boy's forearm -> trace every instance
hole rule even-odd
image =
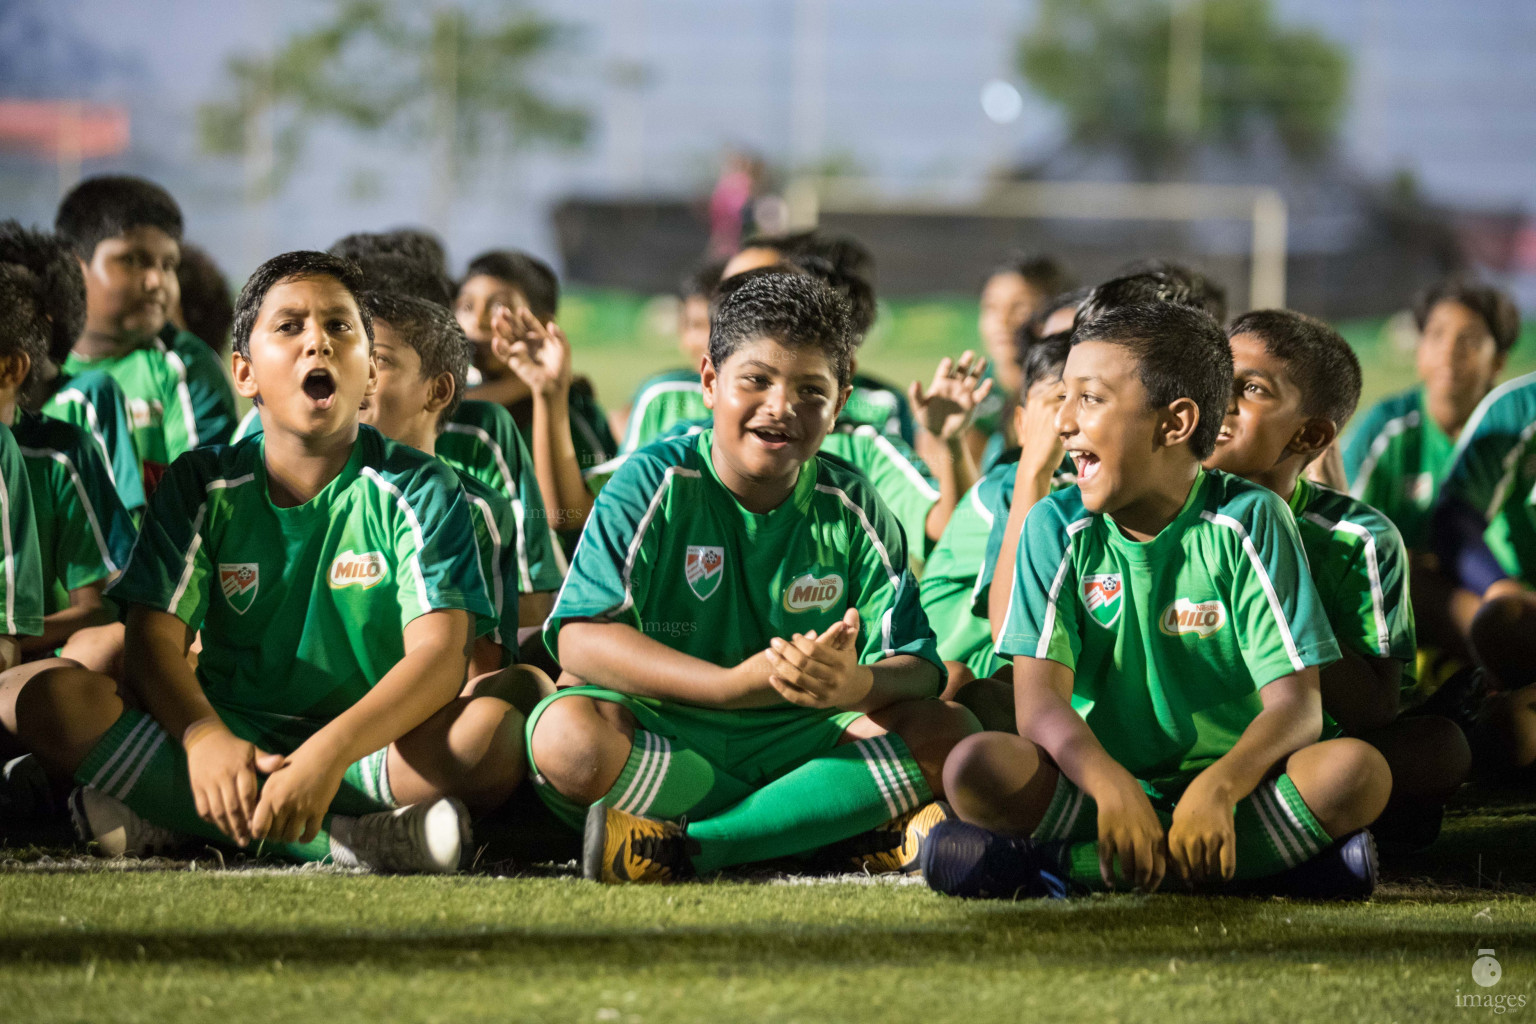
[[[558,639],[560,665],[568,672],[589,683],[628,694],[724,708],[759,707],[782,703],[782,698],[766,683],[766,671],[760,687],[732,686],[731,670],[677,651],[625,623],[578,621],[563,624]]]
[[[324,751],[334,765],[348,765],[394,742],[442,709],[462,691],[466,678],[472,618],[468,612],[440,610],[419,617],[406,625],[406,653],[362,698],[304,742],[303,747]]]
[[[930,541],[938,540],[953,514],[962,496],[974,483],[977,475],[975,462],[966,445],[963,435],[943,441],[924,433],[921,438],[929,452],[922,457],[935,475],[939,486],[939,498],[930,510],[925,521],[925,534]]]
[[[846,709],[865,712],[876,711],[896,703],[936,696],[942,688],[942,678],[939,669],[930,662],[915,655],[901,654],[862,667],[871,673],[872,684],[864,700]]]
[[[1040,473],[1024,468],[1016,473],[1014,493],[997,562],[993,569],[993,577],[988,590],[988,620],[994,643],[1000,638],[1005,621],[1013,584],[1018,544],[1021,538],[1023,525],[1031,508],[1050,493],[1051,469]]]
[[[536,444],[547,456],[545,469],[557,504],[551,506],[553,518],[560,530],[581,529],[591,511],[593,499],[585,483],[570,432],[569,405],[565,393],[551,397],[535,395],[533,406],[533,428]],[[541,474],[541,492],[545,485]]]
[[[45,617],[43,633],[39,636],[26,637],[21,640],[21,649],[24,654],[31,655],[52,650],[62,645],[79,630],[113,621],[113,610],[103,602],[101,594],[106,583],[102,582],[70,591],[70,606]]]
[[[1048,754],[1063,774],[1090,796],[1096,797],[1111,786],[1134,781],[1133,777],[1107,753],[1086,723],[1056,687],[1038,680],[1020,677],[1015,673],[1015,705],[1017,728],[1022,737],[1033,742]]]
[[[216,715],[187,659],[188,627],[179,619],[168,613],[137,606],[131,608],[125,632],[123,661],[125,685],[137,700],[173,738],[180,743],[189,725]]]
[[[1234,805],[1252,793],[1276,765],[1291,754],[1319,740],[1323,721],[1320,700],[1314,687],[1309,694],[1302,692],[1276,700],[1266,701],[1265,707],[1249,724],[1230,750],[1196,777],[1195,782],[1224,804]],[[1277,680],[1268,686],[1282,685]]]

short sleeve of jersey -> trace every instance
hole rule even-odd
[[[978,499],[991,515],[984,556],[977,570],[977,580],[972,595],[971,614],[984,618],[989,618],[989,591],[994,579],[1006,532],[1009,517],[1011,498],[1005,500],[1004,481],[992,474],[976,484]]]
[[[623,623],[639,628],[640,620],[636,605],[646,592],[659,543],[657,532],[649,529],[669,480],[666,466],[644,451],[629,457],[597,497],[574,554],[569,571],[544,630],[545,643],[551,654],[559,659],[558,633],[566,622],[576,619],[596,619]]]
[[[1470,423],[1457,444],[1442,492],[1442,499],[1460,499],[1479,511],[1487,521],[1493,519],[1501,509],[1517,471],[1520,451],[1536,430],[1536,374],[1505,385],[1489,394],[1474,412]]]
[[[517,646],[519,557],[516,545],[517,520],[511,503],[500,494],[488,488],[476,491],[478,481],[466,477],[464,490],[474,521],[482,573],[494,616],[495,626],[489,635],[493,642],[514,653]]]
[[[518,537],[521,548],[518,554],[520,578],[519,588],[522,593],[557,591],[564,579],[568,564],[552,528],[537,481],[533,460],[514,424],[509,434],[509,442],[517,451],[517,478],[518,506],[521,510]]]
[[[908,567],[908,543],[892,514],[877,504],[867,503],[849,512],[858,522],[857,529],[850,530],[849,572],[853,606],[859,609],[861,629],[860,663],[869,664],[898,655],[912,655],[925,658],[941,670],[937,679],[942,682],[943,666],[937,651],[937,640],[921,607],[919,583]]]
[[[862,427],[855,431],[851,439],[854,444],[867,449],[862,455],[849,460],[863,471],[904,532],[909,553],[915,550],[920,560],[928,545],[927,516],[939,498],[939,493],[923,475],[900,441],[891,439],[871,429]]]
[[[1344,442],[1341,452],[1345,473],[1354,494],[1358,497],[1363,496],[1361,492],[1370,482],[1360,479],[1362,470],[1390,414],[1385,403],[1377,403],[1357,423]]]
[[[86,433],[95,445],[109,471],[109,477],[123,505],[132,513],[142,509],[146,500],[145,490],[122,391],[109,375],[100,371],[89,371],[70,380],[43,408],[44,414],[72,423]]]
[[[488,582],[484,579],[477,545],[464,542],[476,535],[469,502],[451,468],[434,461],[418,468],[398,485],[386,482],[376,471],[364,469],[397,495],[400,507],[394,536],[396,564],[402,566],[399,600],[402,628],[419,616],[435,610],[466,610],[479,620],[473,636],[488,634],[498,626],[488,595]]]
[[[82,433],[78,443],[65,450],[46,452],[61,477],[56,506],[54,573],[67,591],[101,582],[114,576],[126,563],[137,533],[131,518],[111,483],[104,463],[92,444]]]
[[[1204,514],[1215,526],[1229,530],[1229,557],[1233,580],[1228,600],[1240,649],[1254,683],[1258,687],[1310,666],[1320,667],[1339,659],[1339,650],[1314,584],[1291,510],[1272,492],[1254,489],[1233,516],[1227,512]]]
[[[1319,581],[1322,599],[1330,612],[1329,621],[1340,647],[1367,657],[1392,658],[1411,664],[1416,658],[1416,627],[1409,594],[1409,577],[1406,548],[1396,528],[1383,516],[1370,509],[1357,505],[1359,512],[1334,523],[1329,516],[1308,511],[1304,515],[1312,524],[1343,536],[1347,543],[1340,546],[1343,561],[1337,566],[1311,565],[1314,578]]]
[[[236,406],[233,391],[219,358],[205,342],[189,332],[182,331],[177,334],[171,346],[184,365],[187,390],[196,427],[197,443],[201,445],[230,443],[236,424]]]
[[[1082,645],[1079,630],[1082,619],[1077,572],[1072,556],[1073,536],[1092,525],[1092,517],[1068,522],[1061,503],[1049,498],[1036,504],[1026,516],[1019,542],[1008,609],[997,644],[998,654],[1009,657],[1022,656],[1053,660],[1075,670]]]
[[[0,634],[12,636],[34,636],[43,633],[44,601],[41,557],[33,502],[26,467],[16,442],[8,427],[0,426],[0,544],[3,548],[4,573],[0,575],[3,602],[0,606]]]
[[[178,459],[165,473],[148,504],[140,526],[139,537],[122,575],[108,589],[107,594],[120,603],[139,604],[175,615],[194,629],[199,628],[209,603],[214,567],[201,532],[206,518],[206,480],[215,463],[203,452],[194,456]]]

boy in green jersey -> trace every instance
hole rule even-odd
[[[1430,517],[1458,437],[1479,403],[1493,387],[1519,335],[1519,313],[1509,297],[1497,289],[1454,279],[1430,287],[1415,303],[1414,316],[1420,335],[1414,357],[1420,385],[1412,390],[1383,399],[1362,415],[1341,448],[1351,494],[1391,518],[1411,551],[1428,552]]]
[[[850,342],[847,309],[831,289],[804,275],[766,273],[721,298],[702,381],[714,428],[652,445],[633,455],[602,491],[546,629],[546,639],[569,675],[582,683],[546,699],[530,717],[530,760],[538,792],[558,817],[585,830],[583,867],[587,877],[612,882],[678,879],[738,864],[810,852],[858,836],[877,855],[865,862],[895,870],[912,860],[928,827],[945,813],[936,803],[944,754],[975,726],[963,710],[936,700],[942,674],[909,570],[903,534],[864,479],[837,461],[815,454],[848,392]]]
[[[620,446],[620,454],[628,454],[661,437],[676,423],[708,418],[708,410],[703,404],[699,373],[707,353],[710,324],[710,304],[722,277],[725,262],[716,260],[705,264],[683,280],[679,295],[678,346],[685,363],[684,367],[655,374],[640,384],[630,405]]]
[[[0,670],[8,670],[19,664],[44,631],[45,593],[39,526],[49,528],[51,523],[38,524],[31,492],[29,469],[7,423],[15,415],[15,395],[27,377],[33,355],[47,348],[48,326],[42,297],[43,285],[27,267],[0,262],[0,389],[10,392],[10,402],[0,401],[0,412],[10,412],[10,416],[0,415],[0,666]],[[8,758],[15,753],[7,743],[0,750]]]
[[[4,312],[0,334],[0,421],[11,429],[26,466],[38,540],[45,619],[42,634],[22,640],[22,655],[33,660],[63,646],[63,655],[96,666],[110,665],[111,657],[99,657],[98,645],[87,641],[80,650],[70,648],[78,634],[117,620],[116,607],[101,597],[106,586],[125,564],[136,535],[135,526],[112,486],[111,480],[91,441],[76,426],[31,412],[23,403],[53,371],[48,358],[49,330],[42,284],[26,267],[0,262],[0,309]]]
[[[1320,669],[1320,682],[1326,734],[1362,737],[1383,753],[1391,770],[1394,790],[1387,811],[1373,829],[1378,836],[1424,843],[1436,835],[1443,805],[1467,778],[1471,755],[1461,730],[1448,719],[1429,715],[1402,717],[1403,700],[1414,693],[1415,624],[1410,598],[1408,552],[1398,531],[1381,512],[1358,500],[1305,479],[1305,469],[1330,446],[1352,413],[1362,387],[1359,364],[1347,342],[1326,324],[1290,311],[1270,310],[1243,314],[1229,328],[1235,371],[1232,403],[1205,468],[1224,470],[1265,486],[1287,501],[1293,513],[1314,582],[1340,649],[1340,659]]]
[[[49,326],[48,362],[53,375],[35,382],[26,397],[29,406],[49,416],[72,423],[84,431],[96,447],[124,506],[135,515],[142,509],[145,500],[137,455],[127,421],[126,400],[113,378],[97,370],[72,376],[61,371],[83,329],[86,321],[86,291],[80,265],[67,244],[54,235],[25,229],[15,221],[0,222],[0,263],[12,263],[28,268],[39,281],[40,294]]]
[[[455,410],[469,364],[470,344],[448,309],[414,297],[368,292],[361,299],[373,320],[377,388],[365,398],[358,419],[389,438],[431,455]],[[468,473],[455,469],[471,510],[482,571],[495,616],[495,629],[477,638],[470,663],[471,691],[485,695],[501,694],[519,710],[530,710],[539,698],[553,691],[553,685],[540,670],[512,664],[517,660],[520,580],[525,570],[525,549],[518,540],[525,526],[511,499]],[[508,708],[502,730],[511,742],[521,744],[522,715]]]
[[[173,293],[182,231],[182,215],[173,198],[158,186],[138,178],[106,176],[84,180],[61,201],[54,229],[72,248],[81,265],[86,285],[87,313],[84,327],[62,369],[71,375],[99,369],[114,377],[127,398],[130,427],[148,491],[173,459],[207,440],[202,434],[223,424],[200,421],[184,358],[159,336],[166,324]]]
[[[1044,891],[1048,876],[1062,875],[1079,884],[1156,888],[1169,865],[1188,884],[1262,878],[1315,859],[1339,883],[1336,894],[1368,892],[1374,883],[1374,858],[1367,832],[1319,858],[1334,842],[1368,826],[1386,803],[1391,777],[1379,752],[1355,738],[1318,742],[1323,722],[1317,670],[1338,657],[1290,512],[1273,492],[1223,473],[1204,470],[1231,395],[1231,351],[1215,319],[1200,310],[1160,302],[1111,308],[1077,327],[1064,373],[1066,391],[1057,428],[1078,469],[1078,484],[1036,502],[1025,521],[999,653],[1011,657],[1019,735],[988,732],[961,742],[945,767],[945,788],[961,820],[942,823],[930,833],[923,869],[939,891],[972,895]]]
[[[460,697],[473,638],[495,626],[475,548],[471,512],[450,469],[357,423],[358,407],[376,385],[370,317],[355,300],[363,282],[354,264],[321,253],[299,252],[272,258],[255,271],[238,300],[234,334],[235,386],[262,409],[264,433],[237,446],[202,449],[178,460],[152,498],[133,556],[109,595],[128,606],[125,702],[109,678],[70,667],[7,675],[0,684],[0,716],[55,776],[80,783],[70,801],[78,830],[108,853],[147,852],[190,835],[308,861],[327,859],[384,870],[452,871],[468,839],[468,813],[456,797],[484,811],[504,802],[522,774],[518,746],[502,732],[505,703]],[[186,659],[190,639],[199,630],[202,644],[195,673]]]

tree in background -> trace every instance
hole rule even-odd
[[[460,3],[414,4],[404,0],[332,0],[333,15],[318,27],[293,36],[269,57],[236,56],[227,63],[233,97],[199,108],[199,137],[206,152],[246,156],[249,191],[255,199],[278,191],[304,149],[310,130],[328,120],[367,133],[395,133],[410,144],[428,143],[432,153],[432,180],[428,220],[444,228],[465,166],[487,148],[508,149],[540,144],[576,146],[585,140],[591,123],[585,110],[550,99],[531,81],[536,64],[564,41],[564,28],[532,12],[520,10],[489,23]]]
[[[1303,160],[1321,155],[1334,137],[1345,106],[1350,62],[1343,49],[1315,31],[1277,25],[1270,0],[1040,0],[1038,21],[1019,43],[1018,62],[1022,75],[1035,92],[1063,110],[1072,141],[1087,148],[1118,150],[1141,172],[1153,176],[1174,170],[1196,144],[1238,146],[1264,130],[1276,134],[1290,154]]]

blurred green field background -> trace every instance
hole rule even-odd
[[[649,375],[681,364],[676,341],[676,302],[669,297],[653,297],[617,291],[575,289],[562,296],[560,320],[575,346],[575,372],[591,379],[603,404],[611,411],[627,405],[640,381]],[[928,379],[938,359],[980,345],[976,330],[978,307],[973,299],[935,298],[881,303],[879,319],[860,353],[860,369],[904,388],[914,378]],[[1414,382],[1413,349],[1415,334],[1410,316],[1401,314],[1335,324],[1356,349],[1365,371],[1361,408]],[[1536,324],[1526,323],[1504,374],[1505,379],[1536,369]]]

